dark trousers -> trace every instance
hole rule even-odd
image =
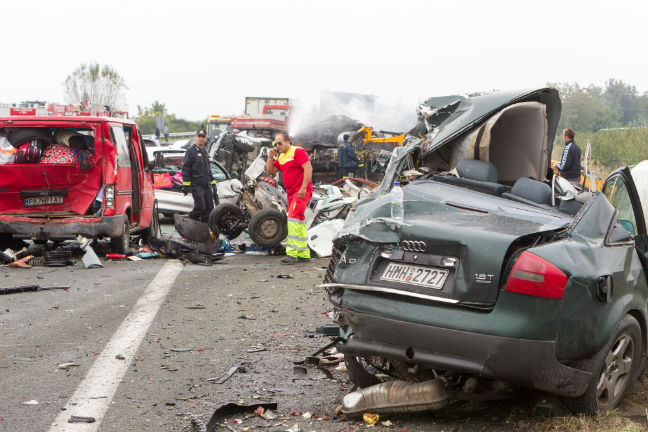
[[[194,206],[189,215],[190,219],[200,220],[206,222],[214,206],[213,199],[213,192],[211,186],[207,185],[203,186],[199,185],[191,185],[191,191],[194,202]]]

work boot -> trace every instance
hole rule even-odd
[[[311,258],[306,258],[298,257],[298,262],[301,263],[309,263],[311,262]]]
[[[289,256],[287,256],[281,259],[281,263],[285,265],[290,265],[295,264],[299,262],[299,259],[295,257]]]

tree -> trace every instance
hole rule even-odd
[[[156,127],[155,121],[155,117],[159,115],[164,116],[165,124],[171,131],[178,132],[184,132],[197,130],[203,122],[199,121],[194,122],[183,119],[177,118],[175,114],[168,112],[165,104],[156,100],[149,106],[137,106],[138,114],[135,118],[135,121],[140,125],[140,129],[143,134],[150,134],[154,132]]]
[[[68,75],[64,83],[65,91],[65,98],[68,103],[77,104],[84,100],[88,100],[91,104],[106,105],[112,108],[124,104],[125,100],[125,91],[127,87],[123,78],[112,66],[108,65],[101,66],[97,63],[83,63],[69,75]]]

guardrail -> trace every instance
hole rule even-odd
[[[195,135],[195,131],[190,131],[188,132],[179,132],[169,133],[169,138],[191,137]],[[145,138],[151,139],[155,138],[155,134],[147,134],[142,136]],[[161,134],[160,133],[160,138],[163,139],[165,135]]]

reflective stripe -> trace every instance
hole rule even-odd
[[[294,218],[288,218],[288,222],[291,223],[289,222],[300,224],[304,224],[305,226],[305,220],[301,220]]]
[[[308,238],[306,237],[302,237],[298,235],[289,235],[288,234],[287,239],[292,240],[304,241],[308,241]]]
[[[190,181],[183,181],[182,185],[185,186],[189,186],[191,184]]]

